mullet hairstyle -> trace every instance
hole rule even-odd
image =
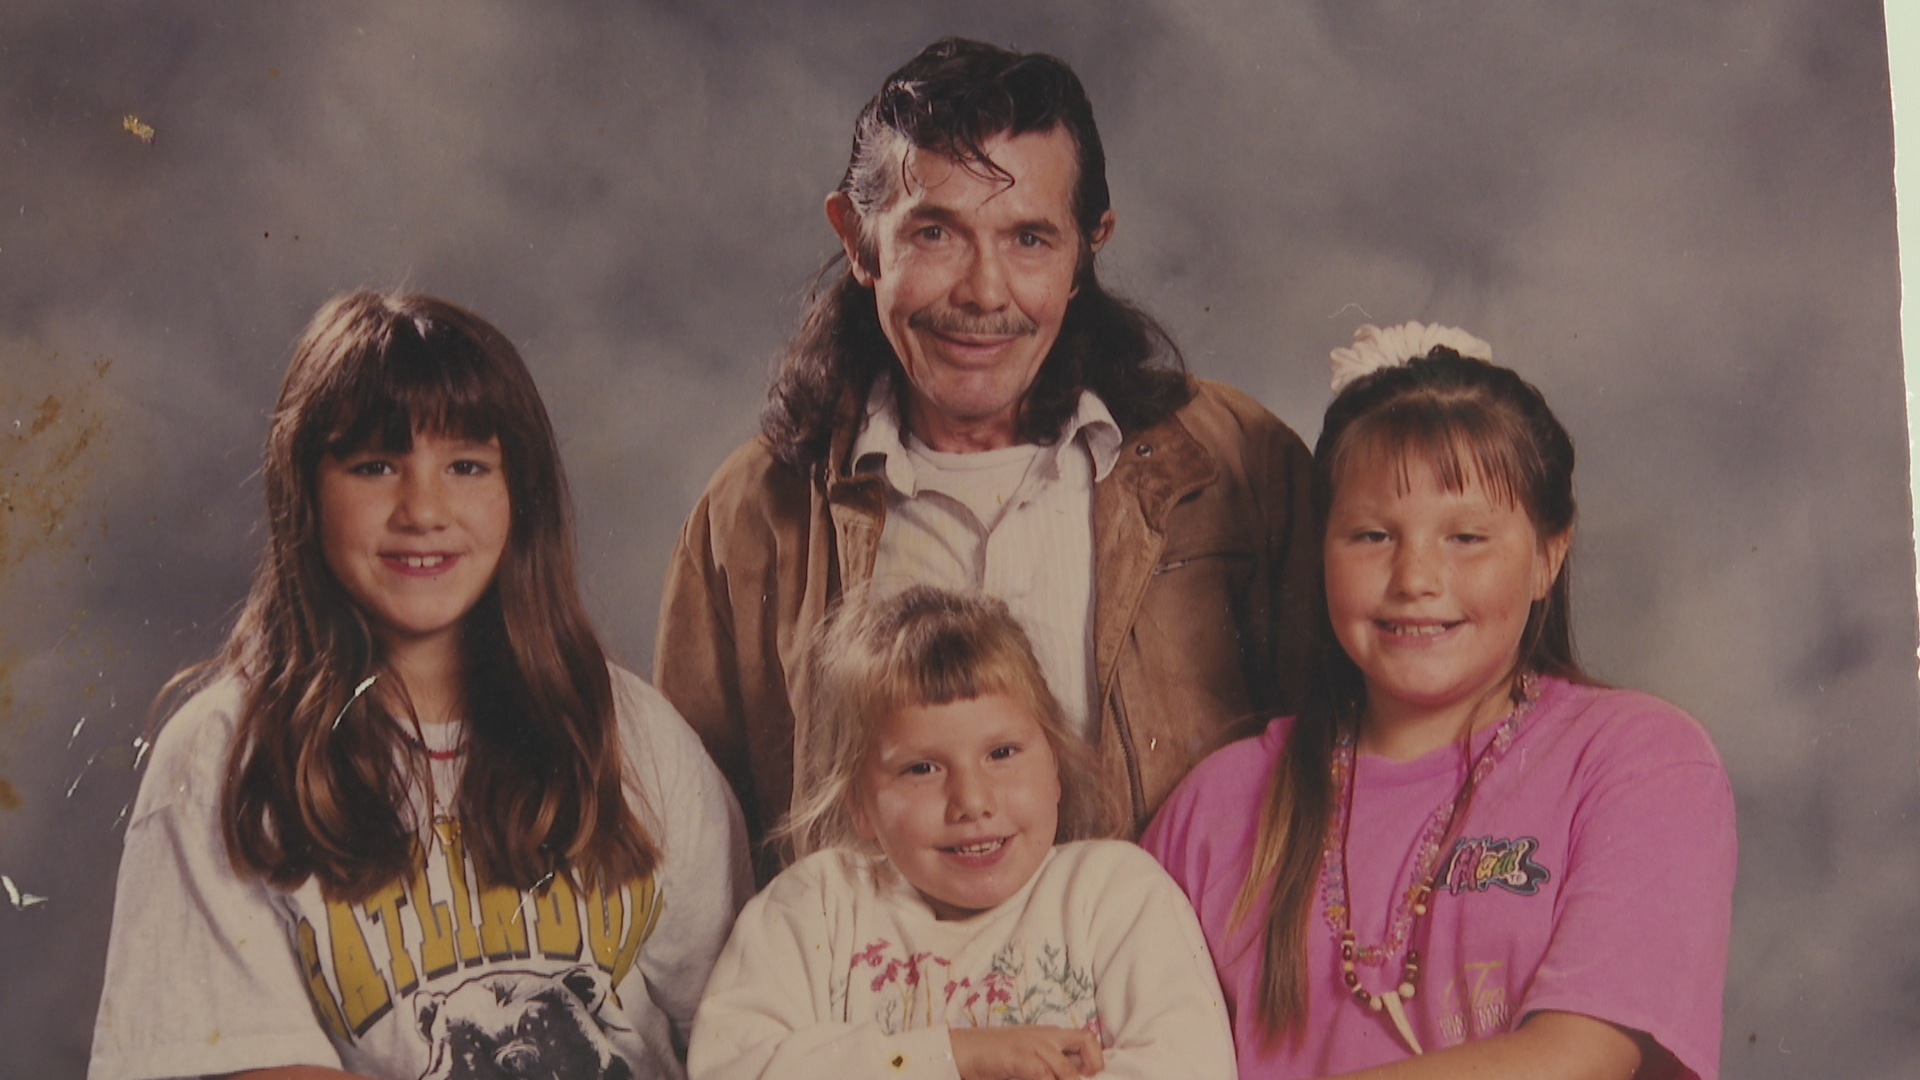
[[[411,872],[427,768],[387,709],[413,710],[369,625],[324,561],[317,493],[320,460],[371,448],[403,454],[421,433],[500,442],[510,501],[511,532],[493,582],[463,620],[462,636],[467,758],[452,807],[481,880],[530,890],[555,873],[581,888],[610,888],[651,874],[660,850],[627,801],[609,665],[578,595],[567,489],[551,427],[533,379],[508,338],[477,315],[435,297],[363,291],[333,298],[317,312],[295,349],[272,417],[263,466],[269,539],[244,606],[221,654],[175,678],[163,694],[225,674],[240,677],[246,688],[222,794],[224,836],[231,862],[285,888],[316,877],[329,897],[358,901]]]
[[[1034,715],[1055,758],[1062,793],[1055,843],[1109,835],[1112,812],[1089,777],[1096,776],[1091,748],[1072,733],[1034,655],[1028,636],[1002,600],[982,594],[915,586],[881,600],[868,593],[847,599],[813,636],[806,658],[811,722],[796,749],[798,801],[777,834],[797,858],[828,848],[878,849],[853,827],[852,804],[858,796],[858,776],[871,752],[877,727],[886,717],[903,708],[945,704],[998,694],[1012,699]]]
[[[1429,468],[1441,488],[1458,493],[1477,481],[1491,498],[1506,500],[1526,511],[1539,542],[1567,533],[1574,526],[1573,443],[1537,389],[1508,369],[1440,347],[1406,364],[1377,370],[1353,382],[1330,404],[1314,452],[1314,504],[1321,521],[1327,520],[1338,484],[1357,470],[1394,469],[1404,490],[1412,469]],[[1264,800],[1251,866],[1233,905],[1233,922],[1267,904],[1257,1014],[1268,1039],[1300,1037],[1307,1024],[1306,946],[1334,804],[1331,770],[1334,747],[1342,737],[1356,737],[1367,699],[1363,673],[1340,647],[1324,603],[1317,610],[1314,649],[1302,702]],[[1589,684],[1575,657],[1571,632],[1569,553],[1544,599],[1533,602],[1519,645],[1513,676],[1529,671]]]
[[[868,225],[901,194],[908,148],[941,154],[978,176],[1008,185],[1013,179],[987,156],[984,145],[993,138],[1064,129],[1075,145],[1076,175],[1071,207],[1080,237],[1075,292],[1067,307],[1059,336],[1020,405],[1016,433],[1022,442],[1052,443],[1075,410],[1082,390],[1095,392],[1127,433],[1152,426],[1189,401],[1194,393],[1182,356],[1165,329],[1142,309],[1104,290],[1096,276],[1090,238],[1111,206],[1104,151],[1084,88],[1069,66],[1049,54],[1025,54],[957,37],[935,42],[891,75],[857,119],[849,165],[837,189],[851,200],[863,225],[856,256],[867,273],[878,273],[877,246]],[[873,290],[858,283],[839,252],[818,273],[801,324],[779,362],[762,418],[762,432],[776,458],[805,473],[826,464],[834,431],[859,420],[875,377],[889,372],[901,417],[907,416],[908,381],[881,327]]]

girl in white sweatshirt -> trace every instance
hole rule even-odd
[[[1082,839],[1101,828],[1087,747],[1069,734],[1023,631],[1000,600],[918,586],[887,599],[853,599],[826,625],[808,655],[813,723],[796,750],[801,798],[784,831],[801,857],[745,908],[712,976],[696,1018],[688,1066],[693,1080],[897,1077],[1052,1080],[1083,1076],[1233,1078],[1232,1046],[1217,981],[1193,912],[1170,878],[1134,844]]]

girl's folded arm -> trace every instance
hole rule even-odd
[[[1122,856],[1100,898],[1094,919],[1109,925],[1099,944],[1098,997],[1102,1027],[1111,1041],[1105,1053],[1106,1069],[1100,1075],[1111,1080],[1173,1076],[1230,1080],[1235,1076],[1234,1050],[1223,997],[1200,925],[1180,887],[1144,852],[1130,846],[1113,849]]]
[[[813,1077],[834,1080],[873,1075],[907,1080],[958,1079],[947,1028],[937,1025],[889,1036],[877,1023],[854,1024],[842,1021],[848,958],[833,949],[825,898],[814,882],[800,882],[784,876],[745,907],[714,969],[696,1016],[688,1058],[689,1080],[802,1080]]]
[[[281,1065],[274,1068],[249,1068],[244,1072],[228,1072],[227,1076],[215,1076],[214,1080],[370,1080],[357,1072],[343,1072],[337,1068],[327,1068],[322,1065]]]
[[[1497,1077],[1501,1080],[1630,1080],[1642,1063],[1645,1036],[1581,1014],[1548,1011],[1531,1014],[1517,1030],[1344,1075],[1347,1080],[1461,1080]]]
[[[867,1076],[901,1077],[916,1080],[960,1080],[946,1027],[923,1028],[888,1036],[877,1025],[824,1022],[792,1028],[769,1025],[752,1032],[748,1023],[735,1026],[727,1047],[703,1055],[698,1030],[689,1063],[689,1080],[839,1080]]]

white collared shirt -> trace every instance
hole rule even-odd
[[[887,505],[871,588],[882,595],[917,584],[983,591],[1006,602],[1028,633],[1044,673],[1070,724],[1085,736],[1094,735],[1092,486],[1113,469],[1123,439],[1118,425],[1097,395],[1083,390],[1077,409],[1053,445],[1020,444],[1000,450],[961,454],[936,452],[902,430],[889,380],[883,374],[870,391],[865,425],[852,449],[855,472],[877,472],[885,478]]]

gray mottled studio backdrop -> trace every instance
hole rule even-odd
[[[363,284],[414,286],[475,306],[523,346],[561,432],[580,512],[591,601],[612,648],[632,667],[648,667],[661,571],[675,530],[713,466],[752,430],[767,371],[810,275],[832,248],[819,204],[843,165],[852,116],[885,72],[937,35],[958,32],[1064,55],[1089,83],[1108,144],[1120,229],[1103,262],[1112,280],[1167,320],[1197,371],[1241,385],[1312,439],[1325,401],[1325,355],[1363,321],[1436,320],[1468,326],[1547,390],[1581,449],[1577,608],[1584,654],[1601,676],[1679,701],[1713,730],[1739,794],[1742,857],[1723,1061],[1735,1077],[1910,1077],[1920,1072],[1915,617],[1897,310],[1890,116],[1881,10],[1870,0],[1592,3],[1112,0],[1038,4],[458,3],[219,4],[11,0],[0,13],[0,874],[42,903],[0,901],[0,1075],[81,1076],[98,993],[124,812],[136,789],[133,740],[161,680],[214,649],[242,592],[259,540],[258,445],[291,338],[327,294]]]

